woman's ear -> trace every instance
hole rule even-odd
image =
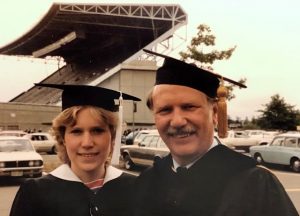
[[[106,165],[110,164],[112,157],[114,149],[115,141],[115,139],[112,139],[110,145],[110,151],[107,159],[106,160]]]
[[[115,139],[113,139],[111,140],[110,151],[110,156],[112,156],[115,144]]]

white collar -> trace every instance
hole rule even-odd
[[[51,172],[49,173],[52,175],[58,178],[69,181],[82,182],[71,169],[69,165],[65,164],[63,164],[61,165]],[[108,166],[106,169],[106,172],[104,180],[104,184],[107,182],[119,177],[123,172],[120,170],[112,166]]]
[[[198,157],[193,161],[185,166],[188,169],[201,158],[203,157],[203,155],[204,155],[214,147],[218,145],[218,141],[217,143],[216,139],[213,139],[213,142],[210,147],[207,151],[206,153]],[[180,164],[176,162],[178,161],[174,161],[176,160],[172,157],[173,162],[173,166],[172,168],[176,173],[176,169],[180,166]]]

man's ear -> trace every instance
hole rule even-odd
[[[212,109],[212,113],[213,123],[215,127],[217,127],[218,121],[218,107],[216,103],[215,103],[211,106],[213,106]]]

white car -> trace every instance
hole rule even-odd
[[[245,130],[246,134],[251,137],[263,138],[264,137],[264,133],[267,131],[261,130]]]
[[[0,136],[0,176],[23,177],[38,177],[42,176],[43,166],[43,160],[40,154],[37,153],[31,143],[27,138],[22,137],[4,136]]]
[[[5,131],[0,131],[0,136],[14,136],[21,137],[27,134],[27,133],[21,130],[3,130]]]
[[[48,133],[44,132],[40,132],[36,133],[30,133],[24,136],[25,137],[29,139],[32,143],[34,147],[37,152],[45,152],[50,154],[54,154],[57,152],[56,149],[56,141],[53,137],[53,136]]]
[[[228,136],[225,138],[219,138],[222,144],[223,144],[229,147],[233,148],[237,150],[242,150],[248,152],[249,152],[249,148],[252,146],[260,145],[261,143],[261,138],[255,137],[251,137],[244,131],[235,131],[232,130],[228,131]]]

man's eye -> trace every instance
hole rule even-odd
[[[162,108],[156,111],[158,112],[155,113],[160,114],[165,114],[170,112],[172,110],[169,108]]]
[[[197,108],[196,106],[192,105],[187,105],[183,106],[183,109],[186,110],[193,110]]]

